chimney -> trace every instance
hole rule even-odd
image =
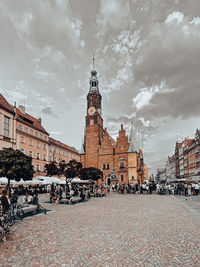
[[[19,105],[18,108],[21,113],[25,115],[25,107],[23,105]]]
[[[123,124],[121,124],[121,132],[123,129]]]
[[[39,117],[38,120],[41,125],[42,119],[41,121],[41,117]]]

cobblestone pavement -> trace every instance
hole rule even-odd
[[[75,205],[56,205],[44,204],[44,206],[53,210],[46,215],[42,214],[26,218],[21,222],[17,223],[12,229],[7,242],[0,244],[0,266],[95,266],[188,266],[200,266],[200,228],[197,217],[193,217],[187,206],[189,202],[172,196],[146,195],[121,195],[113,192],[110,196],[102,198],[93,198],[88,202]]]

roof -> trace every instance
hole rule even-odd
[[[45,130],[41,124],[41,122],[36,118],[26,113],[24,114],[17,108],[16,107],[17,121],[18,121],[25,124],[38,130],[48,135],[49,135],[47,131]]]
[[[186,139],[187,141],[188,147],[190,147],[193,143],[194,139]]]
[[[0,92],[0,107],[13,114],[14,113],[14,109],[13,108],[7,101]]]
[[[50,137],[49,140],[50,143],[57,146],[61,148],[63,148],[72,152],[75,153],[79,154],[77,150],[73,147],[67,145],[57,140]]]

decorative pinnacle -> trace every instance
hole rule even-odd
[[[95,67],[95,55],[93,55],[93,70]]]

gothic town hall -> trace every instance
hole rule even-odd
[[[83,167],[95,167],[101,169],[103,172],[104,182],[108,185],[112,183],[143,183],[145,178],[148,179],[148,168],[144,163],[142,150],[136,151],[134,144],[133,126],[131,128],[131,132],[129,138],[122,124],[116,141],[109,134],[106,128],[103,127],[102,108],[102,97],[99,90],[99,83],[96,70],[91,70],[91,77],[89,82],[90,86],[87,98],[87,113],[85,119],[85,133],[80,155],[80,159]]]

